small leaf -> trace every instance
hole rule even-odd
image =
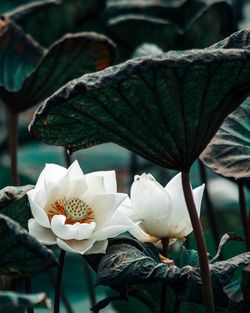
[[[42,48],[29,37],[14,23],[8,20],[7,18],[1,17],[0,24],[0,74],[0,94],[1,92],[2,86],[8,91],[16,91],[20,90],[25,79],[34,69],[42,57],[43,53]]]
[[[223,235],[220,241],[217,252],[213,259],[211,261],[210,259],[210,264],[214,263],[216,261],[220,258],[223,246],[229,241],[242,241],[246,240],[235,233],[227,233]]]
[[[30,34],[33,38],[46,47],[50,46],[55,41],[67,33],[73,32],[77,32],[78,28],[90,17],[96,16],[105,7],[106,0],[69,0],[55,1],[39,1],[26,7],[19,8],[7,16],[23,28],[26,33]]]
[[[0,255],[0,274],[12,274],[25,276],[26,275],[31,275],[38,272],[42,271],[52,266],[56,265],[57,261],[55,256],[52,251],[48,249],[34,238],[28,234],[28,232],[15,222],[4,215],[0,214],[0,244],[1,248]]]
[[[6,187],[1,190],[0,191],[0,210],[4,209],[7,206],[12,204],[26,195],[28,191],[32,189],[34,187],[31,185],[26,185],[24,186],[20,186],[18,187],[14,186],[10,186]]]
[[[179,170],[188,169],[212,138],[227,115],[244,101],[250,91],[250,51],[242,50],[217,49],[211,50],[173,51],[159,56],[134,59],[96,73],[86,75],[69,83],[46,101],[36,114],[30,128],[32,135],[50,144],[65,146],[72,152],[84,148],[107,142],[116,143],[130,150],[155,163],[168,168]]]
[[[217,173],[230,178],[238,179],[250,177],[250,105],[250,98],[248,98],[241,106],[228,116],[212,140],[203,152],[200,157],[203,163]]]
[[[199,265],[199,259],[198,252],[195,250],[186,249],[186,248],[182,246],[181,248],[180,255],[179,254],[178,258],[174,258],[174,261],[175,265],[181,268],[188,265],[195,267],[198,267]]]
[[[50,302],[46,297],[45,293],[29,294],[25,294],[7,291],[0,291],[0,313],[24,313],[27,308],[38,307],[50,308]]]

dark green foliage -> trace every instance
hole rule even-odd
[[[49,308],[49,302],[44,293],[34,294],[31,295],[13,292],[7,291],[0,291],[0,313],[24,313],[27,308],[36,307],[38,306],[41,307]]]
[[[0,84],[0,91],[4,87],[7,91],[12,92],[18,91],[22,86],[25,79],[34,69],[43,56],[43,51],[41,47],[24,34],[22,30],[16,25],[12,22],[7,19],[2,18],[0,21]]]
[[[77,32],[81,25],[85,23],[90,17],[97,16],[104,7],[107,0],[62,0],[60,1],[40,1],[26,8],[20,8],[8,14],[8,17],[13,20],[24,29],[24,31],[30,35],[41,44],[47,47],[66,33]]]
[[[159,282],[166,282],[175,292],[178,300],[196,303],[202,303],[201,279],[199,267],[190,264],[197,264],[197,252],[183,249],[178,262],[183,267],[172,266],[168,267],[166,264],[160,263],[158,251],[152,244],[140,244],[133,239],[113,239],[110,243],[105,255],[103,257],[99,256],[100,260],[97,269],[97,284],[107,285],[120,292],[118,299],[126,299],[128,293],[132,285],[131,294],[136,295],[140,298],[142,295],[136,288],[140,288],[140,284]],[[232,280],[236,270],[243,266],[250,265],[250,253],[245,253],[224,261],[216,262],[210,265],[214,295],[215,304],[222,307],[228,307],[230,302],[227,294],[224,289]],[[96,312],[109,302],[110,298],[98,304],[94,312]],[[88,260],[91,262],[91,255]]]
[[[9,218],[1,214],[0,215],[0,244],[1,248],[0,253],[0,274],[12,274],[25,276],[27,275],[31,275],[49,268],[52,266],[56,265],[57,261],[55,256],[52,252],[39,242],[33,237],[29,235],[25,229],[24,229],[18,224]]]
[[[117,43],[124,58],[129,57],[139,44],[146,43],[153,43],[157,45],[165,51],[177,49],[203,48],[226,37],[236,30],[234,20],[232,6],[226,1],[217,1],[208,4],[204,1],[173,1],[169,3],[150,1],[146,2],[140,1],[130,2],[132,1],[126,1],[111,2],[107,7],[105,14],[107,21],[107,30],[112,39]],[[134,36],[130,36],[131,32]]]
[[[159,56],[132,60],[114,67],[110,67],[98,73],[86,75],[70,83],[45,102],[36,115],[31,126],[31,131],[34,136],[50,144],[64,146],[73,151],[110,141],[125,147],[162,166],[179,170],[188,169],[214,135],[226,116],[230,113],[246,98],[250,91],[250,52],[243,50],[215,49],[217,50],[198,50],[170,52]]]
[[[3,52],[7,54],[7,60],[3,56],[1,64],[3,73],[2,78],[2,87],[0,87],[0,97],[10,109],[19,112],[35,105],[49,96],[67,82],[86,73],[101,70],[113,63],[115,56],[115,48],[112,42],[105,37],[94,33],[81,33],[73,35],[67,35],[52,45],[49,50],[44,51],[41,56],[41,51],[39,47],[34,47],[35,54],[39,53],[40,58],[30,63],[28,68],[25,60],[20,56],[18,51],[9,50],[4,48]],[[16,45],[16,33],[20,34],[20,44],[27,42],[27,50],[33,45],[33,41],[28,37],[15,25],[11,22],[6,22],[8,26],[8,34],[3,33],[1,43],[3,47],[7,44]],[[27,70],[21,78],[12,73],[13,65],[18,70],[23,67]],[[14,79],[18,79],[14,88],[10,84]],[[5,81],[8,76],[9,80]]]

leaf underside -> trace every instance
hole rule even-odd
[[[33,136],[41,139],[49,144],[64,146],[73,151],[106,142],[114,142],[137,153],[143,157],[165,167],[179,170],[188,169],[214,135],[226,116],[242,102],[250,92],[250,52],[242,50],[218,49],[214,50],[196,50],[171,52],[158,56],[132,60],[97,73],[86,75],[69,83],[52,97],[46,101],[36,114],[30,128]]]

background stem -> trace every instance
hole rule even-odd
[[[9,116],[8,131],[9,147],[9,151],[11,168],[12,184],[16,187],[19,183],[19,179],[17,165],[17,153],[18,123],[18,113],[14,111],[9,111]]]
[[[161,313],[166,313],[167,311],[167,283],[165,282],[163,282],[161,288]],[[169,238],[165,238],[161,240],[162,244],[162,254],[165,258],[166,257],[168,256],[168,252]]]
[[[186,202],[190,217],[194,233],[196,239],[200,265],[201,278],[202,282],[203,299],[205,306],[205,313],[215,313],[214,306],[212,287],[207,254],[206,245],[200,222],[195,205],[189,178],[189,172],[182,171],[182,180],[183,190]]]
[[[26,294],[31,294],[32,292],[32,282],[31,277],[26,277],[25,280],[25,290]],[[27,308],[27,313],[34,313],[34,309],[30,307],[31,308]]]
[[[210,199],[207,186],[208,186],[207,181],[207,176],[206,169],[203,163],[199,160],[199,167],[200,175],[202,183],[205,183],[206,187],[204,191],[204,195],[205,205],[207,215],[209,224],[212,234],[216,250],[219,245],[220,241],[219,234],[218,230],[217,223],[213,206]]]
[[[57,271],[56,282],[55,290],[54,303],[54,313],[59,313],[60,311],[60,304],[61,288],[63,271],[65,255],[66,254],[64,250],[61,250],[60,255],[58,267]]]
[[[83,264],[85,275],[88,291],[90,302],[91,303],[91,307],[94,307],[96,303],[96,294],[95,287],[92,275],[90,269],[90,268],[86,260],[83,257]]]
[[[241,217],[244,233],[245,238],[246,242],[247,251],[250,251],[250,226],[248,223],[249,221],[247,212],[245,195],[244,190],[244,183],[240,180],[238,183],[239,194],[239,198],[240,210]]]

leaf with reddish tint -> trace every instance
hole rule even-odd
[[[49,144],[64,146],[73,151],[107,142],[113,142],[125,147],[162,166],[178,170],[188,169],[212,138],[227,115],[240,105],[250,92],[250,51],[244,50],[215,49],[207,50],[173,51],[159,56],[136,59],[118,65],[93,74],[86,75],[69,83],[46,101],[36,114],[30,128],[33,135]]]
[[[59,88],[69,81],[86,73],[98,71],[103,69],[113,63],[116,53],[114,44],[109,39],[104,36],[93,33],[81,33],[77,34],[67,35],[57,42],[52,45],[44,54],[39,64],[37,60],[36,67],[30,75],[19,84],[19,90],[9,90],[5,84],[0,88],[0,97],[7,106],[13,110],[20,112],[33,106],[48,97]],[[7,72],[10,78],[16,78],[11,70],[13,65],[3,59],[2,65]],[[15,65],[17,69],[22,68],[24,60],[19,57]]]

